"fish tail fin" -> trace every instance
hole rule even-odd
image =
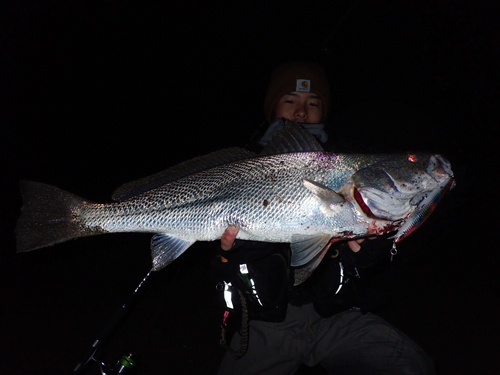
[[[17,252],[25,252],[45,247],[69,240],[74,238],[91,235],[75,214],[75,208],[83,204],[83,199],[75,195],[53,186],[41,183],[29,181],[21,181],[21,188],[23,205],[20,216],[15,229],[17,246]]]

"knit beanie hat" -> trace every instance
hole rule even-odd
[[[311,92],[317,95],[322,99],[323,113],[325,118],[329,108],[330,95],[328,79],[325,72],[322,67],[315,63],[299,62],[292,62],[277,67],[273,72],[271,76],[270,82],[264,103],[264,112],[266,120],[271,123],[274,110],[279,99],[287,93],[296,91],[301,92]]]

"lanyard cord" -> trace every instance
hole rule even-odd
[[[240,298],[242,310],[241,327],[240,329],[241,343],[240,347],[238,351],[231,349],[227,344],[226,338],[227,324],[226,322],[230,313],[228,308],[225,312],[222,327],[220,345],[224,347],[234,358],[238,359],[242,357],[246,352],[248,347],[249,329],[248,324],[248,311],[245,296],[240,290],[235,288],[238,292]]]

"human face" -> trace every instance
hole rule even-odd
[[[279,99],[274,112],[273,121],[279,118],[283,118],[300,123],[308,123],[310,124],[321,123],[323,119],[323,108],[322,101],[315,93],[295,92],[295,91],[284,95]]]

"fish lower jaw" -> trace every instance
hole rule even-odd
[[[345,230],[337,232],[332,235],[332,240],[349,240],[383,235],[395,232],[401,227],[402,223],[401,221],[394,222],[382,220],[375,220],[366,223],[355,228]]]

